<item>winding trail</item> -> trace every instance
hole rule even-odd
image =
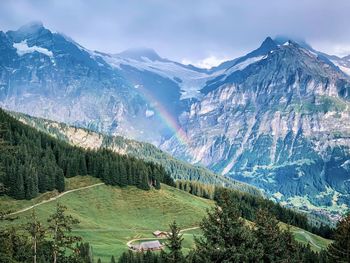
[[[129,248],[130,250],[131,248],[131,244],[137,241],[148,240],[163,240],[168,238],[164,237],[160,238],[154,237],[151,237],[147,238],[139,238],[133,239],[129,241],[126,243]],[[195,227],[187,228],[180,230],[180,234],[181,233],[192,230],[199,229],[199,227],[197,226]]]
[[[313,245],[319,249],[323,249],[317,244],[316,244],[309,234],[304,231],[300,230],[301,231],[297,231],[294,233],[298,233],[303,235],[307,240],[308,241]]]
[[[86,189],[94,187],[105,184],[103,183],[98,183],[96,184],[95,184],[87,186],[74,189],[63,192],[56,196],[49,198],[51,199],[44,200],[38,203],[28,207],[22,209],[12,213],[10,213],[6,216],[10,216],[14,215],[27,211],[43,204],[51,202],[58,199],[59,198],[69,193],[70,193]]]

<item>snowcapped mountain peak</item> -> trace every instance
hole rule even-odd
[[[148,48],[131,48],[133,49],[128,49],[116,55],[122,58],[138,60],[139,61],[143,61],[146,59],[150,60],[151,61],[161,61],[165,60],[158,55],[154,49]]]
[[[39,38],[43,39],[47,39],[51,38],[52,32],[44,27],[42,23],[40,22],[31,22],[21,27],[17,30],[13,31],[8,31],[6,34],[15,42],[21,42],[25,40],[28,40],[28,42],[32,42],[31,41]]]

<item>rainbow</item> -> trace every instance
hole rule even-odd
[[[174,136],[180,144],[184,145],[188,145],[188,138],[186,133],[179,125],[177,121],[162,104],[162,103],[157,100],[150,92],[141,85],[138,85],[134,87],[136,87],[142,92],[138,93],[141,94],[146,101],[152,106],[156,113],[160,118],[166,125],[174,134]]]

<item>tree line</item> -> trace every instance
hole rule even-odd
[[[27,126],[18,121],[0,109],[0,138],[4,143],[0,144],[0,165],[3,171],[0,175],[0,194],[6,194],[17,199],[30,199],[42,193],[56,189],[60,192],[65,191],[65,183],[64,178],[79,175],[89,175],[100,178],[106,184],[122,186],[133,185],[141,189],[147,190],[153,187],[160,189],[160,183],[174,185],[173,180],[167,171],[160,165],[130,157],[118,154],[106,149],[92,150],[86,150],[79,147],[72,146]]]
[[[2,229],[0,233],[0,263],[25,263],[29,262],[38,263],[94,263],[91,246],[87,243],[82,242],[82,237],[72,234],[72,227],[78,224],[79,221],[66,213],[66,207],[57,202],[55,212],[49,216],[45,225],[38,218],[34,208],[28,222],[19,227],[14,227]],[[9,220],[9,217],[1,217],[1,220]]]
[[[289,228],[283,229],[279,226],[279,220],[266,209],[260,209],[257,214],[253,223],[249,224],[243,219],[238,206],[230,197],[230,192],[226,190],[220,192],[220,196],[217,200],[216,205],[201,222],[200,227],[203,235],[195,238],[195,247],[185,256],[182,252],[182,244],[183,238],[175,222],[170,227],[170,233],[166,242],[167,250],[160,253],[142,252],[135,253],[130,251],[124,253],[119,259],[118,263],[198,263],[221,262],[239,263],[248,262],[264,262],[268,263],[273,262],[298,263],[302,262],[311,263],[331,263],[335,262],[344,263],[350,262],[350,213],[339,222],[335,231],[334,240],[327,249],[320,252],[316,252],[311,249],[309,245],[305,246],[298,243],[294,238]]]
[[[256,195],[261,195],[261,192],[254,186],[231,179],[220,176],[202,167],[192,165],[180,160],[178,160],[149,143],[135,141],[119,136],[112,136],[91,131],[87,129],[68,126],[67,124],[55,122],[19,113],[11,113],[11,115],[18,119],[23,120],[31,126],[38,130],[45,132],[63,141],[69,142],[68,130],[79,133],[82,130],[88,134],[98,136],[102,141],[101,147],[112,150],[118,148],[127,149],[127,154],[138,159],[142,159],[148,162],[152,162],[163,166],[168,173],[171,174],[173,179],[178,180],[183,180],[198,181],[207,184],[219,184],[229,188],[236,189]]]
[[[279,204],[260,196],[253,195],[246,193],[213,185],[208,185],[197,182],[185,181],[181,180],[176,182],[176,187],[182,190],[197,196],[218,201],[222,192],[227,191],[229,192],[229,196],[232,202],[237,204],[239,210],[243,218],[251,221],[255,220],[260,209],[265,209],[280,221],[293,226],[299,227],[322,237],[330,239],[333,235],[334,229],[326,224],[314,225],[316,224],[310,224],[307,216],[296,211],[282,206]]]

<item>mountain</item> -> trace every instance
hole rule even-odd
[[[127,135],[132,138],[145,140],[157,144],[172,136],[177,129],[177,116],[187,107],[187,103],[180,98],[191,97],[190,93],[197,93],[191,90],[195,81],[207,75],[199,70],[160,58],[153,50],[142,49],[126,51],[115,55],[92,51],[88,50],[63,34],[52,32],[39,23],[31,23],[14,31],[0,32],[0,105],[5,108],[19,111],[39,117],[43,117],[111,134]],[[172,125],[164,124],[164,117]],[[183,81],[183,76],[190,76],[187,81]],[[144,127],[153,127],[151,130]]]
[[[178,160],[151,144],[128,139],[121,136],[111,136],[91,131],[86,129],[69,126],[63,123],[59,123],[41,118],[37,118],[20,113],[10,112],[11,115],[21,122],[40,131],[48,134],[62,141],[68,142],[73,145],[87,149],[99,149],[103,148],[111,150],[119,154],[133,157],[162,165],[173,178],[179,180],[188,180],[201,182],[207,184],[224,186],[252,194],[257,196],[261,195],[260,191],[256,188],[247,184],[236,181],[214,173],[203,167],[191,165],[183,161]]]
[[[314,210],[334,218],[350,206],[349,135],[349,98],[350,94],[349,57],[340,58],[317,51],[305,42],[284,37],[266,38],[258,48],[241,57],[223,63],[217,67],[207,70],[181,64],[162,57],[153,50],[146,48],[131,49],[117,54],[110,54],[86,49],[63,34],[52,32],[40,23],[31,23],[17,30],[0,33],[0,106],[12,111],[16,111],[112,135],[118,135],[152,143],[179,159],[204,166],[216,172],[261,188],[271,198],[284,204],[294,206],[307,211]]]
[[[185,156],[189,162],[203,164],[213,170],[264,189],[269,196],[280,202],[308,210],[318,210],[331,216],[342,212],[350,205],[349,192],[350,166],[348,165],[350,156],[349,149],[350,144],[349,107],[350,83],[346,75],[336,65],[331,65],[317,54],[290,40],[283,44],[273,43],[262,52],[253,52],[239,59],[235,60],[233,64],[205,86],[201,91],[206,94],[201,100],[192,104],[190,110],[181,115],[181,124],[188,137],[189,144],[186,148],[171,139],[161,146],[176,156]],[[267,38],[263,43],[270,43],[274,40]]]

